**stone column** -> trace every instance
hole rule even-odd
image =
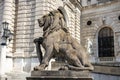
[[[5,69],[6,65],[5,67],[6,62],[5,64],[6,60],[6,45],[2,45],[1,48],[0,61],[0,73],[1,77],[3,75],[5,75]]]
[[[74,11],[75,13],[75,36],[76,40],[80,43],[80,21],[81,11],[77,8],[76,7]]]

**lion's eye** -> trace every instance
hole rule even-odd
[[[43,16],[44,19],[46,16]]]

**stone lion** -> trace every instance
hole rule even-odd
[[[66,26],[65,20],[63,14],[58,10],[54,10],[56,11],[52,11],[48,14],[43,16],[42,18],[38,19],[39,26],[42,27],[43,27],[43,39],[42,43],[41,43],[43,47],[45,50],[45,55],[44,55],[40,65],[35,67],[34,69],[37,70],[43,70],[47,67],[49,62],[52,57],[53,59],[53,56],[59,56],[64,57],[65,61],[68,65],[67,64],[67,69],[79,70],[83,70],[85,69],[89,70],[93,70],[93,66],[91,64],[88,59],[88,55],[85,51],[83,47],[71,36]]]

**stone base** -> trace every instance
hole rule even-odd
[[[92,77],[91,77],[89,72],[87,71],[71,71],[67,70],[69,71],[32,71],[31,76],[32,77],[27,77],[27,80],[93,80]]]

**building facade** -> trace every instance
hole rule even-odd
[[[35,66],[39,64],[37,57],[35,46],[33,42],[34,39],[39,37],[43,34],[42,30],[38,25],[37,19],[50,12],[49,11],[59,9],[57,8],[62,7],[66,10],[63,13],[65,17],[68,29],[72,36],[82,45],[83,45],[90,55],[90,59],[92,63],[97,63],[106,64],[110,63],[112,65],[119,65],[120,59],[120,28],[120,1],[118,0],[0,0],[0,36],[1,38],[3,34],[3,27],[2,22],[8,22],[9,24],[8,28],[14,35],[13,39],[9,42],[9,40],[7,41],[7,45],[5,46],[1,45],[0,48],[0,69],[1,75],[6,73],[17,72],[15,71],[30,73],[30,72],[33,68]],[[3,42],[2,38],[0,40],[1,44]]]
[[[95,63],[104,62],[120,62],[120,52],[119,54],[120,47],[119,42],[120,44],[119,38],[120,30],[119,32],[120,20],[120,2],[116,0],[89,0],[86,2],[84,1],[82,2],[83,4],[81,20],[81,44],[82,42],[84,46],[91,47],[91,54],[93,58],[92,58]],[[91,45],[92,46],[87,46],[87,45]]]
[[[3,70],[1,73],[1,75],[6,73],[6,72],[8,73],[12,71],[17,71],[30,72],[33,68],[35,66],[39,64],[37,57],[35,46],[33,42],[34,39],[39,37],[43,35],[42,29],[38,25],[37,19],[41,18],[42,16],[46,14],[50,11],[58,9],[59,7],[63,7],[65,10],[66,11],[62,13],[64,14],[67,24],[67,28],[68,27],[70,32],[72,36],[78,40],[79,43],[80,41],[80,16],[81,14],[79,6],[81,5],[77,4],[76,6],[74,5],[80,1],[75,2],[77,1],[71,0],[71,1],[67,0],[0,0],[0,10],[1,14],[0,17],[0,21],[1,27],[0,25],[1,31],[1,37],[3,36],[3,24],[1,23],[5,22],[9,23],[8,29],[13,33],[14,33],[13,40],[11,41],[7,41],[7,45],[1,45],[1,58],[0,56],[1,62],[1,70]],[[1,43],[3,43],[3,40],[1,39]],[[71,2],[73,1],[74,3],[74,4]]]

